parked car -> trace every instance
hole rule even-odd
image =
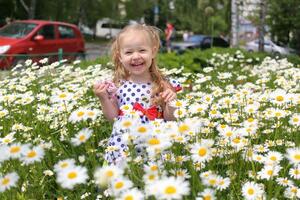
[[[187,40],[183,42],[173,42],[171,45],[171,49],[176,52],[178,53],[182,53],[186,50],[191,49],[198,49],[198,48],[203,50],[208,48],[215,47],[221,47],[226,48],[230,46],[228,42],[222,38],[220,37],[213,37],[205,35],[191,35],[193,36],[189,36]]]
[[[296,54],[296,50],[287,47],[283,47],[276,44],[270,40],[265,39],[264,42],[264,51],[275,55],[283,55]],[[245,48],[247,51],[252,52],[257,52],[259,48],[259,39],[251,41],[247,43],[246,42]]]
[[[49,55],[56,55],[54,57],[57,61],[57,54],[61,48],[63,50],[63,54],[67,56],[66,58],[82,58],[85,54],[85,45],[83,37],[77,26],[67,23],[51,21],[35,20],[19,20],[5,26],[0,29],[0,69],[10,68],[12,66],[24,62],[27,58],[38,59],[45,57],[53,58]]]

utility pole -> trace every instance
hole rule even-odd
[[[233,47],[237,47],[238,45],[238,13],[239,15],[238,11],[237,4],[236,0],[231,0],[231,46]]]
[[[264,30],[265,24],[266,7],[266,4],[265,0],[261,0],[260,5],[260,13],[259,17],[260,21],[259,28],[259,46],[258,50],[261,52],[265,51],[264,50],[264,42],[265,28]]]

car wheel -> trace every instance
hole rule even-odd
[[[280,57],[282,55],[280,53],[276,51],[276,52],[273,53],[275,57]]]
[[[18,68],[20,70],[25,68],[25,60],[26,62],[25,54],[24,56],[20,56],[20,57],[14,59],[14,61],[12,65],[12,68],[16,68],[17,65],[18,65],[18,66],[17,70]]]
[[[75,60],[85,60],[85,53],[80,52],[75,55]]]
[[[105,39],[110,40],[112,38],[111,34],[106,34],[105,37]]]

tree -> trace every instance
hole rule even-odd
[[[300,11],[299,13],[300,7],[300,0],[287,0],[283,1],[279,0],[268,0],[268,4],[267,13],[269,16],[267,20],[268,25],[270,29],[273,40],[274,40],[280,43],[287,44],[295,48],[300,49]]]

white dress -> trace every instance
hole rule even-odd
[[[150,98],[151,100],[151,93],[152,83],[144,83],[142,84],[129,81],[122,81],[120,86],[116,92],[116,96],[119,108],[124,105],[133,105],[138,102],[143,108],[149,108],[151,105]],[[106,152],[105,156],[105,160],[110,164],[117,163],[125,157],[125,153],[128,149],[127,145],[122,138],[122,135],[127,131],[116,127],[114,122],[113,130],[108,142],[109,149],[113,149]],[[175,80],[170,80],[171,85],[175,88],[181,87],[179,83]],[[140,117],[142,123],[146,123],[150,121],[144,114]],[[123,116],[118,116],[117,120],[121,120]],[[158,107],[158,111],[161,112],[161,108]],[[136,149],[139,154],[140,149]]]

